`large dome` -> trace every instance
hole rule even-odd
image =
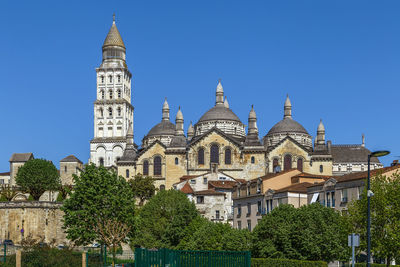
[[[209,110],[200,118],[198,122],[212,121],[219,120],[227,120],[232,121],[241,122],[240,120],[234,112],[230,109],[224,106],[224,104],[217,104],[217,105],[213,107]]]
[[[175,131],[175,126],[172,122],[164,120],[163,120],[152,128],[148,133],[146,137],[154,136],[169,135],[174,135]]]
[[[294,120],[290,117],[286,117],[273,126],[267,134],[268,135],[284,133],[300,133],[309,134],[306,130],[301,124]]]

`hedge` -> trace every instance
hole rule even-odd
[[[314,261],[296,260],[284,259],[262,258],[252,258],[251,261],[251,267],[283,267],[281,266],[290,267],[326,267],[329,265],[325,262],[321,261]]]
[[[384,264],[379,264],[373,263],[372,262],[371,267],[385,267],[388,265]],[[365,267],[367,266],[366,263],[355,263],[355,267]],[[390,267],[400,267],[400,265],[390,265]],[[353,265],[349,264],[344,265],[347,266],[351,267]]]

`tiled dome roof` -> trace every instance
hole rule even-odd
[[[205,113],[199,120],[198,122],[201,122],[213,120],[227,120],[241,122],[240,120],[234,112],[230,109],[225,107],[224,104],[217,104],[212,108]]]
[[[175,126],[172,122],[165,120],[162,121],[156,125],[148,132],[147,137],[151,136],[170,135],[174,135],[175,133]]]
[[[303,133],[308,134],[308,133],[304,127],[301,124],[294,120],[290,117],[285,117],[285,118],[273,126],[267,134],[268,135],[279,133]]]
[[[119,46],[125,48],[125,46],[121,36],[116,26],[115,21],[114,21],[111,27],[103,44],[103,48],[110,46]]]

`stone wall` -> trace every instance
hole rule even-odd
[[[0,202],[0,239],[11,239],[16,244],[20,244],[22,238],[30,236],[35,239],[43,239],[43,242],[57,244],[67,244],[66,234],[62,228],[62,218],[64,213],[60,209],[62,203],[37,201],[21,202]]]

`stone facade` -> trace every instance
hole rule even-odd
[[[61,244],[67,244],[66,234],[62,228],[62,221],[63,213],[60,209],[61,203],[49,202],[30,202],[0,202],[0,239],[11,239],[16,244],[20,244],[21,240],[29,236],[35,239],[41,239],[48,244],[52,243],[56,245]]]

